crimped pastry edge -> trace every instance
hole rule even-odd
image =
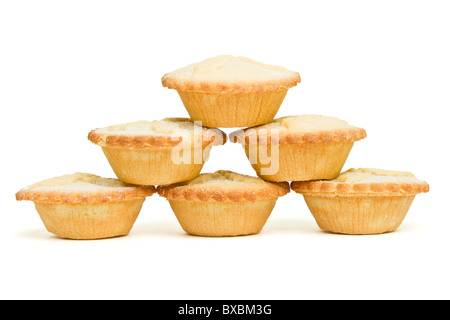
[[[274,91],[288,89],[296,85],[302,81],[299,73],[294,71],[289,71],[292,75],[282,79],[260,82],[246,82],[238,83],[218,81],[188,81],[178,80],[169,73],[164,75],[161,80],[163,86],[172,89],[183,91],[192,91],[208,93],[247,93],[251,92]]]
[[[122,189],[116,188],[114,190],[93,192],[73,191],[66,192],[62,191],[41,191],[27,190],[27,188],[22,189],[16,193],[16,200],[20,201],[23,200],[28,200],[36,202],[46,202],[72,204],[85,204],[102,203],[116,201],[132,200],[134,199],[145,198],[152,195],[156,192],[155,186],[130,186]]]
[[[88,139],[95,144],[102,146],[114,147],[137,148],[147,148],[156,147],[160,148],[167,147],[173,147],[184,141],[180,135],[179,139],[174,139],[173,137],[153,135],[140,135],[132,136],[103,133],[97,133],[96,129],[92,129],[88,135]],[[222,137],[221,141],[217,140],[215,136],[211,136],[210,139],[205,139],[204,134],[202,137],[202,147],[212,144],[215,145],[222,145],[226,143],[227,139],[227,135],[221,130],[216,128],[212,128],[209,130],[216,130],[221,133]]]
[[[341,196],[355,196],[359,195],[364,196],[378,196],[382,195],[385,196],[414,195],[420,193],[424,193],[429,191],[429,186],[426,182],[414,183],[396,183],[392,182],[384,183],[355,183],[341,182],[319,181],[293,181],[290,186],[293,191],[305,195],[328,196],[340,195]]]
[[[283,133],[279,134],[278,139],[271,137],[270,130],[264,131],[268,134],[262,136],[257,132],[248,134],[249,131],[258,127],[249,127],[249,128],[233,131],[229,136],[230,142],[235,143],[240,143],[245,145],[254,144],[270,144],[276,141],[280,144],[291,144],[314,143],[326,143],[341,142],[358,141],[368,137],[365,129],[355,127],[350,129],[346,129],[305,133]]]
[[[285,195],[290,192],[289,184],[286,182],[266,182],[270,185],[252,187],[250,184],[243,186],[223,186],[225,185],[206,186],[201,184],[197,185],[183,185],[183,183],[161,186],[157,186],[157,193],[161,196],[166,198],[169,200],[174,199],[195,200],[206,201],[213,200],[221,202],[229,200],[235,202],[248,200],[249,201],[254,201],[266,199],[277,198]]]

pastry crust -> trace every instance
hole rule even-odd
[[[190,148],[187,150],[178,150],[181,155],[174,158],[173,152],[176,148],[151,148],[147,149],[141,148],[130,148],[102,147],[102,150],[115,174],[120,180],[131,184],[140,185],[164,185],[193,179],[199,175],[204,164],[208,159],[212,146],[198,148]]]
[[[185,182],[163,186],[158,186],[157,191],[159,195],[169,199],[178,199],[208,201],[213,200],[221,202],[229,200],[235,202],[245,200],[252,201],[277,198],[286,194],[290,191],[289,184],[285,182],[277,183],[267,182],[259,178],[239,174],[229,171],[220,170],[213,173],[202,174],[195,179]]]
[[[272,211],[276,203],[277,198],[252,201],[239,201],[241,202],[227,201],[222,202],[214,201],[193,201],[181,199],[169,199],[168,201],[173,211],[183,230],[189,234],[198,236],[219,237],[242,236],[256,234],[262,230]]]
[[[356,234],[360,235],[369,234],[377,234],[394,231],[399,228],[405,218],[410,207],[416,195],[381,195],[377,196],[371,195],[352,195],[342,196],[340,193],[338,196],[310,195],[303,194],[304,199],[319,228],[330,232],[344,234]]]
[[[103,178],[92,174],[84,173],[75,173],[52,178],[32,185],[17,192],[16,197],[17,200],[28,200],[36,202],[61,203],[70,204],[87,204],[138,199],[143,199],[154,194],[156,190],[154,186],[136,186],[127,184],[112,178]]]
[[[381,169],[359,168],[361,169],[351,169],[339,175],[336,179],[328,181],[293,182],[290,187],[296,192],[302,194],[307,205],[318,225],[321,229],[335,233],[350,234],[377,234],[394,231],[401,225],[417,193],[429,191],[429,187],[427,183],[418,179],[412,174],[408,172],[381,170]]]
[[[265,143],[270,144],[274,141],[276,141],[280,144],[290,144],[313,143],[326,143],[341,142],[358,141],[367,137],[366,131],[360,128],[348,130],[342,130],[326,131],[314,133],[281,133],[277,139],[274,135],[274,139],[269,131],[267,135],[261,136],[253,133],[249,133],[250,129],[248,128],[243,131],[236,131],[230,134],[230,142],[249,145],[254,143],[258,144]]]
[[[117,201],[102,203],[64,203],[42,202],[35,202],[35,207],[47,230],[48,231],[62,238],[86,240],[108,238],[126,235],[130,232],[139,214],[145,199],[146,198],[136,198],[136,199]]]
[[[209,128],[200,126],[190,119],[186,118],[167,118],[159,121],[140,121],[91,130],[88,135],[88,139],[92,142],[103,147],[143,148],[147,148],[156,147],[160,148],[167,147],[173,147],[181,143],[188,143],[195,144],[197,143],[203,147],[210,145],[222,145],[226,142],[227,138],[226,134],[221,130],[214,128]]]
[[[317,115],[303,115],[301,116],[289,116],[276,119],[268,124],[235,131],[230,134],[230,141],[234,143],[239,143],[247,145],[254,144],[270,144],[274,143],[285,144],[320,143],[351,142],[364,139],[367,135],[364,129],[352,126],[346,122],[336,118]]]
[[[297,85],[301,80],[299,73],[280,67],[263,64],[244,57],[236,57],[228,55],[222,55],[199,62],[166,74],[162,78],[162,85],[170,89],[175,89],[179,91],[214,92],[226,93],[228,92],[241,93],[284,90]]]
[[[187,111],[193,120],[201,121],[203,125],[210,127],[219,127],[223,128],[236,127],[248,127],[267,123],[273,120],[283,101],[287,93],[288,89],[284,90],[242,93],[229,92],[231,93],[208,93],[192,91],[177,91]]]
[[[286,79],[269,81],[258,83],[252,83],[238,82],[234,83],[218,82],[186,82],[174,78],[169,74],[164,75],[162,78],[162,83],[164,87],[181,91],[212,92],[219,92],[223,93],[227,92],[244,93],[252,92],[275,91],[288,89],[296,85],[301,82],[300,74],[296,73]]]
[[[312,195],[331,196],[338,195],[343,196],[347,195],[384,196],[414,195],[420,193],[429,192],[429,186],[426,182],[416,179],[415,176],[407,172],[391,171],[378,169],[361,168],[363,169],[351,169],[342,174],[336,179],[329,181],[322,180],[320,181],[295,181],[291,183],[291,189],[296,192],[305,195]]]
[[[350,142],[320,143],[286,144],[277,145],[273,144],[244,145],[245,153],[257,175],[267,181],[306,181],[322,179],[334,179],[339,175],[354,144],[351,140]]]

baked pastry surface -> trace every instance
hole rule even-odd
[[[325,143],[340,142],[357,141],[366,138],[366,130],[353,126],[343,120],[333,117],[318,115],[297,115],[295,116],[289,116],[278,118],[267,124],[236,131],[230,134],[230,138],[231,142],[246,144],[257,143],[261,142],[268,143],[274,141],[280,144],[288,143],[292,144],[307,143]],[[270,139],[275,136],[279,137],[275,139]]]
[[[283,67],[269,65],[261,63],[245,57],[237,57],[230,55],[222,55],[191,64],[167,74],[162,77],[162,85],[171,89],[210,92],[245,92],[276,91],[282,89],[287,89],[298,84],[301,80],[300,76],[298,72],[290,71]]]
[[[260,199],[265,199],[276,198],[284,195],[290,191],[288,183],[275,183],[267,182],[259,178],[240,174],[230,171],[220,170],[213,173],[205,173],[201,174],[196,178],[192,180],[167,186],[158,186],[157,193],[169,199],[181,199],[207,201],[211,200],[220,201],[224,201],[228,200],[235,201],[239,201],[243,200],[254,201]]]
[[[354,169],[352,168],[341,174],[335,179],[331,180],[296,182],[291,183],[291,189],[299,193],[308,194],[334,195],[338,194],[343,196],[347,194],[352,195],[356,194],[373,195],[413,195],[429,191],[429,185],[425,182],[416,178],[413,174],[408,172],[369,168],[364,168]]]
[[[190,144],[199,143],[204,146],[211,144],[216,145],[220,145],[226,143],[226,134],[217,129],[203,127],[190,119],[186,118],[167,118],[162,120],[148,121],[145,120],[122,124],[109,126],[108,127],[91,130],[87,138],[92,142],[101,146],[131,147],[136,148],[161,147],[172,147],[181,143],[188,143]]]
[[[140,186],[130,185],[113,178],[103,178],[96,175],[85,173],[74,173],[53,178],[36,183],[17,192],[16,197],[17,200],[27,200],[39,202],[74,203],[86,204],[100,202],[106,202],[144,198],[153,194],[156,190],[154,186]]]

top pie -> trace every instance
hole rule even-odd
[[[229,200],[234,201],[248,200],[253,201],[261,199],[267,199],[276,198],[285,195],[290,191],[288,183],[277,183],[267,182],[259,178],[240,174],[230,171],[220,170],[213,173],[207,173],[201,174],[196,178],[192,180],[171,185],[163,186],[158,186],[158,194],[169,199],[199,200],[204,201],[212,200],[221,201]]]
[[[332,117],[317,115],[301,115],[297,116],[289,116],[276,119],[267,124],[236,131],[230,135],[230,141],[247,144],[256,143],[263,141],[269,141],[275,136],[280,144],[285,143],[295,144],[300,143],[313,143],[322,142],[324,143],[335,142],[357,141],[366,138],[366,132],[364,129],[355,127],[342,120]]]
[[[76,173],[61,176],[42,181],[25,188],[16,193],[16,200],[29,200],[39,202],[74,203],[86,204],[91,203],[116,201],[143,198],[152,195],[155,191],[154,186],[136,186],[128,184],[112,178],[103,178],[96,175],[85,173]]]
[[[302,182],[298,181],[292,183],[291,189],[298,193],[310,195],[337,195],[353,194],[376,195],[414,195],[420,193],[429,191],[429,184],[416,178],[412,173],[399,171],[392,171],[380,169],[361,168],[359,169],[351,169],[339,175],[336,179],[332,180],[306,181]]]
[[[148,121],[142,121],[110,126],[93,130],[89,133],[88,138],[90,141],[103,147],[120,147],[143,148],[155,146],[156,147],[167,147],[174,146],[180,143],[194,144],[198,143],[204,146],[212,144],[217,145],[225,144],[226,139],[226,135],[218,129],[204,127],[187,118],[167,118],[162,120]]]
[[[298,72],[291,71],[281,67],[268,65],[243,57],[237,57],[229,55],[221,55],[197,63],[191,64],[185,67],[164,75],[162,78],[162,83],[164,87],[184,91],[223,92],[244,92],[273,91],[290,88],[297,85],[301,80]]]

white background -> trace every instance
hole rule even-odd
[[[7,299],[449,299],[450,261],[448,247],[450,239],[448,121],[450,74],[450,7],[447,1],[161,1],[2,1],[0,5],[0,91],[2,155],[0,234],[0,298]],[[367,130],[368,138],[356,143],[344,167],[370,167],[409,171],[430,184],[430,193],[417,196],[402,226],[394,233],[369,236],[336,235],[320,231],[300,195],[292,192],[279,200],[265,227],[259,235],[230,238],[205,238],[186,235],[180,227],[166,200],[156,195],[147,199],[131,233],[125,237],[91,241],[62,240],[46,231],[31,202],[15,202],[15,191],[41,180],[76,171],[115,177],[100,148],[87,140],[87,133],[93,128],[139,120],[153,120],[173,116],[188,116],[176,92],[162,87],[160,78],[167,72],[220,54],[242,55],[265,63],[283,66],[301,73],[302,83],[290,90],[276,117],[307,113],[335,116]],[[202,172],[227,169],[250,175],[254,173],[240,146],[231,143],[214,149]]]

